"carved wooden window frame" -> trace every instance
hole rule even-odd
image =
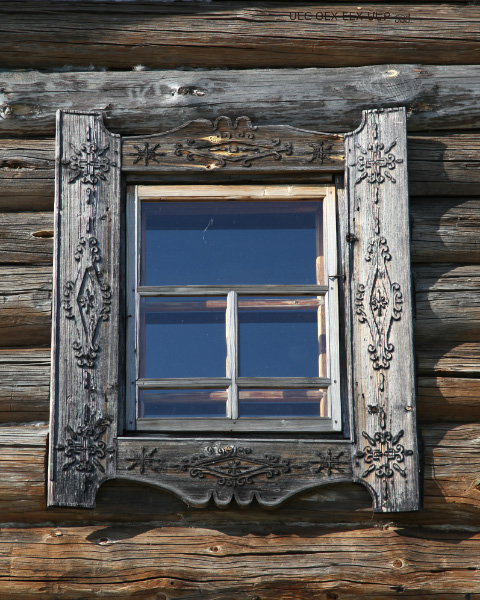
[[[205,506],[212,497],[217,505],[227,505],[234,497],[239,505],[249,505],[255,497],[262,506],[276,506],[295,493],[326,484],[354,481],[365,485],[372,497],[374,510],[388,512],[415,510],[420,507],[418,450],[416,430],[406,146],[406,116],[404,108],[365,111],[359,128],[348,134],[329,134],[296,129],[286,125],[270,126],[253,125],[248,118],[193,121],[167,133],[123,138],[104,129],[102,114],[60,110],[57,118],[55,230],[50,443],[48,505],[94,507],[97,489],[104,481],[117,478],[152,484],[174,493],[193,506]],[[351,410],[344,422],[343,434],[245,435],[219,433],[165,436],[125,434],[125,261],[124,248],[126,183],[244,182],[247,174],[249,182],[335,181],[338,197],[340,282],[344,321],[342,348],[347,369],[341,384]]]

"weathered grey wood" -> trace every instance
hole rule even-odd
[[[254,440],[236,439],[227,434],[226,438],[182,439],[118,438],[118,459],[117,478],[148,483],[174,493],[191,506],[199,507],[206,506],[211,498],[219,506],[227,506],[234,498],[240,506],[249,506],[255,497],[262,507],[278,505],[294,494],[312,487],[351,480],[350,442],[305,442],[301,444],[288,444],[271,440]],[[232,460],[236,465],[235,471],[231,469]]]
[[[55,165],[55,149],[54,138],[23,141],[16,139],[8,139],[0,140],[0,210],[9,210],[13,211],[26,210],[49,210],[53,209]]]
[[[50,357],[50,348],[9,348],[0,350],[0,423],[44,421],[49,419]]]
[[[285,125],[270,127],[254,123],[246,116],[239,116],[233,121],[228,117],[220,116],[213,120],[199,119],[162,134],[125,138],[122,145],[122,162],[125,173],[146,174],[157,172],[201,172],[206,170],[219,169],[234,173],[257,174],[272,172],[273,165],[276,173],[301,173],[305,171],[326,172],[343,171],[344,155],[343,135],[323,134],[294,128]]]
[[[480,140],[476,134],[460,134],[455,133],[446,135],[430,134],[408,136],[408,154],[409,188],[410,195],[434,196],[457,195],[478,195],[480,183]],[[38,140],[0,140],[0,210],[46,210],[53,207],[54,189],[54,141],[51,137]],[[413,198],[411,202],[421,200]]]
[[[346,167],[345,174],[346,206],[340,206],[340,214],[346,214],[347,232],[342,232],[343,251],[349,258],[346,264],[347,320],[347,340],[351,340],[351,360],[348,364],[355,412],[354,478],[368,487],[374,498],[374,510],[387,512],[419,509],[419,460],[417,448],[413,350],[412,301],[410,282],[410,260],[406,144],[406,118],[404,109],[388,109],[384,111],[366,111],[361,125],[355,132],[346,135]]]
[[[457,375],[457,376],[474,377],[480,375],[480,343],[476,342],[468,343],[457,343],[453,342],[449,343],[442,340],[437,343],[419,343],[416,347],[416,361],[418,373],[425,375],[444,374],[448,376]]]
[[[51,337],[51,307],[52,285],[52,270],[50,266],[9,266],[1,265],[0,270],[0,346],[25,346],[29,347],[39,344],[50,345]]]
[[[217,529],[227,526],[231,530],[246,528],[251,531],[271,533],[270,527],[284,527],[286,523],[294,523],[311,531],[321,523],[371,523],[377,525],[410,527],[419,525],[478,527],[480,523],[478,485],[480,431],[478,424],[442,423],[425,423],[421,432],[425,442],[426,468],[424,486],[424,509],[419,513],[371,514],[371,498],[362,486],[341,483],[304,493],[272,511],[265,511],[253,505],[246,511],[238,511],[237,507],[218,510],[213,506],[204,511],[192,510],[170,493],[165,493],[156,488],[135,482],[110,481],[103,485],[98,493],[96,509],[88,512],[88,519],[92,522],[124,523],[133,522],[154,522],[158,525],[178,524],[180,520],[188,528]],[[0,429],[0,508],[3,522],[13,522],[58,525],[84,522],[86,513],[83,509],[46,508],[45,495],[45,475],[47,426],[5,426]]]
[[[136,6],[130,2],[113,3],[116,16],[112,17],[112,4],[96,2],[56,3],[53,8],[38,2],[5,2],[1,12],[3,28],[0,50],[6,67],[46,68],[79,65],[86,67],[96,64],[117,69],[130,69],[138,65],[145,65],[149,68],[202,67],[254,68],[260,65],[266,67],[345,66],[416,61],[426,64],[474,64],[479,51],[478,31],[475,25],[480,17],[480,9],[474,6],[440,5],[428,2],[421,5],[384,3],[376,0],[373,7],[346,2],[325,4],[301,2],[266,3],[250,2],[176,2],[142,3]]]
[[[215,119],[222,114],[240,116],[248,110],[250,119],[263,125],[285,123],[286,117],[292,126],[319,131],[343,132],[353,130],[360,123],[362,109],[366,107],[387,107],[395,104],[407,106],[409,131],[423,131],[431,129],[470,129],[480,126],[480,65],[453,66],[399,65],[393,64],[342,69],[296,69],[209,71],[82,72],[78,73],[4,72],[0,73],[0,103],[4,117],[0,121],[0,136],[53,136],[56,110],[74,107],[79,110],[104,110],[108,128],[119,133],[135,135],[166,131],[197,118]]]
[[[0,263],[51,264],[51,260],[53,245],[53,221],[51,213],[28,212],[23,213],[5,213],[0,215]]]
[[[477,198],[473,199],[459,198],[432,198],[424,199],[420,202],[411,202],[411,232],[412,262],[471,263],[480,263],[480,255],[478,242],[480,227],[480,202]]]
[[[480,337],[480,266],[476,265],[458,266],[450,264],[439,264],[437,265],[415,265],[413,270],[416,308],[415,339],[423,343],[433,340],[444,341],[467,341],[476,342]]]
[[[52,355],[52,400],[48,500],[51,506],[94,506],[96,492],[102,481],[112,477],[115,471],[118,403],[123,396],[121,353],[123,310],[121,302],[121,260],[120,137],[109,133],[104,127],[100,114],[68,111],[58,113],[56,203]]]

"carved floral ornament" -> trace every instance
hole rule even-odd
[[[306,148],[298,148],[294,142],[270,135],[261,127],[254,126],[248,117],[238,117],[233,123],[230,118],[221,116],[214,121],[194,121],[184,127],[180,141],[168,141],[169,133],[165,134],[161,142],[153,142],[143,141],[132,144],[135,151],[126,153],[133,159],[133,165],[141,165],[148,167],[154,164],[162,165],[162,159],[177,162],[179,157],[190,163],[197,163],[208,168],[219,168],[231,166],[250,167],[255,163],[261,162],[268,163],[288,160],[289,158],[322,165],[332,161],[333,145],[322,139],[306,143]],[[195,135],[194,127],[197,123],[197,131]]]
[[[408,281],[410,264],[398,265],[398,256],[409,256],[405,237],[394,235],[386,217],[394,211],[405,220],[407,213],[405,112],[401,109],[365,112],[363,124],[354,133],[327,134],[280,126],[253,124],[247,117],[192,121],[175,130],[149,136],[122,138],[105,130],[98,113],[63,112],[59,121],[59,169],[64,169],[58,188],[62,218],[57,220],[55,236],[60,245],[56,254],[56,334],[55,375],[59,383],[53,388],[49,505],[93,507],[98,486],[107,479],[120,478],[157,485],[195,505],[204,506],[212,498],[223,507],[233,499],[246,507],[256,498],[263,506],[275,506],[299,492],[332,482],[361,482],[372,494],[375,511],[397,511],[418,509],[418,463],[410,369],[412,364],[406,342],[411,321]],[[159,177],[170,170],[191,175],[194,167],[211,168],[213,182],[216,170],[229,171],[229,183],[244,169],[272,174],[298,171],[308,179],[292,179],[292,183],[314,180],[321,170],[330,177],[345,167],[345,201],[339,193],[339,251],[344,259],[338,280],[353,282],[345,294],[347,335],[356,336],[351,347],[351,363],[346,366],[345,395],[352,395],[352,419],[342,432],[319,434],[300,432],[299,437],[255,433],[238,437],[223,430],[219,441],[207,432],[203,438],[189,434],[138,437],[122,431],[121,419],[124,381],[111,374],[123,364],[122,329],[122,241],[119,231],[124,203],[119,177],[132,181],[143,172]],[[400,391],[390,384],[392,373],[406,385]],[[353,397],[357,378],[366,397]],[[367,403],[377,403],[377,413],[367,411]],[[366,365],[371,375],[363,378]]]

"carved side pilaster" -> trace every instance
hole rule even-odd
[[[349,338],[351,342],[351,389],[355,402],[355,439],[353,457],[354,478],[367,486],[374,496],[374,509],[387,512],[418,509],[419,485],[415,408],[409,224],[406,143],[406,117],[404,108],[365,111],[361,127],[345,137],[346,210],[348,214],[347,239],[347,266],[349,317]]]
[[[52,347],[52,408],[49,475],[49,505],[94,507],[95,493],[102,481],[114,476],[116,465],[116,445],[119,379],[120,299],[120,172],[121,150],[120,137],[105,131],[100,114],[59,111],[57,122],[56,207],[54,268],[54,299]]]

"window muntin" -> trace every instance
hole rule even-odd
[[[128,313],[137,316],[130,319],[127,334],[130,344],[136,346],[135,359],[128,362],[127,428],[140,430],[333,431],[341,430],[339,383],[335,200],[334,189],[323,186],[292,186],[185,186],[139,187],[130,195],[127,223],[129,267],[127,277],[129,282]],[[222,372],[221,348],[227,348]],[[308,339],[307,351],[301,337]],[[184,236],[187,249],[180,246]],[[270,336],[262,344],[262,334]]]

